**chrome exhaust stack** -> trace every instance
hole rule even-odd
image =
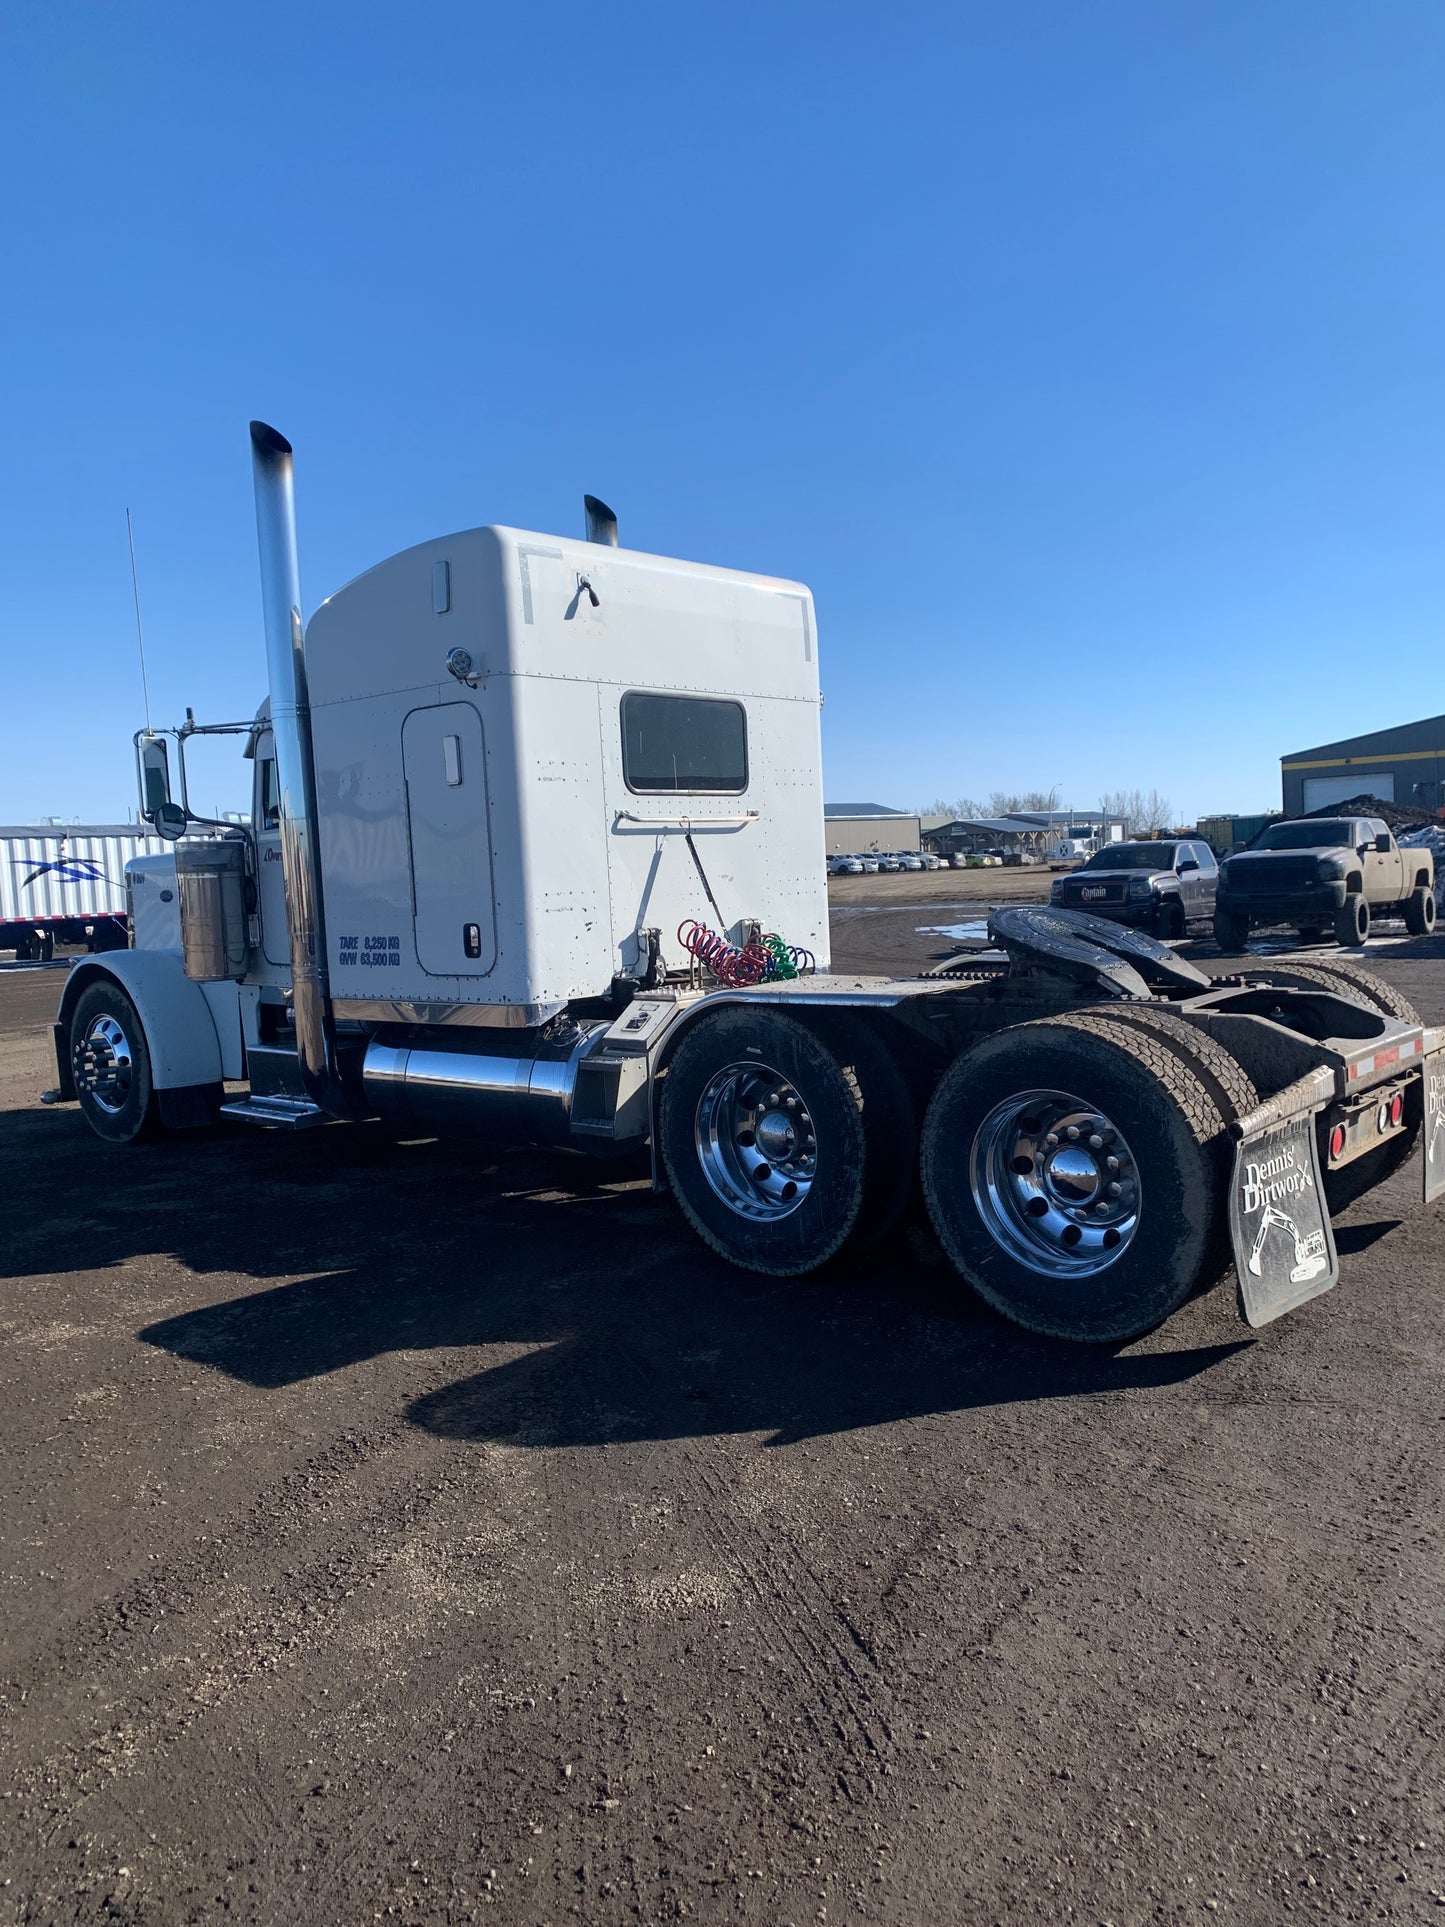
[[[584,507],[586,519],[586,538],[589,542],[615,547],[619,546],[619,533],[616,515],[601,499],[589,494],[584,494]]]
[[[272,731],[280,805],[280,839],[287,908],[296,1048],[304,1086],[313,1103],[339,1116],[359,1109],[345,1089],[338,1068],[324,926],[313,752],[303,639],[294,508],[293,451],[289,441],[263,422],[250,423]]]

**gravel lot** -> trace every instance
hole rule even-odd
[[[1337,1291],[1254,1338],[1236,1321],[1229,1281],[1138,1345],[1086,1353],[1021,1336],[975,1304],[916,1225],[865,1267],[802,1284],[755,1281],[713,1260],[636,1169],[389,1141],[373,1128],[204,1136],[107,1151],[70,1109],[39,1109],[59,972],[0,973],[0,1141],[7,1180],[1,1417],[4,1617],[0,1922],[501,1922],[1100,1923],[1444,1920],[1442,1498],[1445,1429],[1442,1211],[1415,1206],[1413,1173],[1361,1201],[1339,1227],[1346,1274]],[[839,965],[912,970],[945,945],[917,928],[974,899],[970,873],[839,881],[904,887],[867,903],[833,887]],[[1445,940],[1384,947],[1372,960],[1435,1021],[1445,1020]]]

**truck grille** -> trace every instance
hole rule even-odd
[[[1100,882],[1086,882],[1079,879],[1071,879],[1065,884],[1064,901],[1067,906],[1086,909],[1101,903],[1117,903],[1125,900],[1126,884],[1122,881]]]
[[[1248,859],[1235,859],[1229,866],[1228,880],[1230,889],[1241,894],[1269,894],[1308,887],[1316,881],[1316,860],[1315,856],[1272,855]]]

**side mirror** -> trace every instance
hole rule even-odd
[[[1177,866],[1178,873],[1183,874],[1187,872],[1197,871],[1200,867],[1197,859],[1189,856],[1180,860]]]
[[[140,810],[143,818],[154,822],[157,811],[171,800],[167,744],[163,736],[146,731],[140,733],[136,739]]]
[[[1391,848],[1391,836],[1387,833],[1383,832],[1377,834],[1374,841],[1374,848],[1377,853],[1388,854]]]
[[[156,833],[164,840],[174,842],[185,833],[188,820],[186,810],[179,804],[166,800],[158,805],[152,814],[151,820]]]

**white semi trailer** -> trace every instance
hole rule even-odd
[[[1270,963],[1216,982],[1152,938],[1074,913],[1016,907],[992,918],[993,949],[918,979],[831,973],[824,879],[817,636],[811,594],[801,584],[623,550],[611,512],[589,496],[586,540],[482,527],[407,549],[338,591],[302,626],[288,442],[251,425],[269,681],[268,701],[240,731],[255,774],[249,825],[202,824],[184,804],[184,726],[177,802],[161,734],[137,738],[144,810],[175,851],[129,864],[134,947],[81,962],[68,978],[55,1029],[59,1101],[75,1100],[100,1136],[116,1141],[212,1123],[295,1129],[369,1115],[415,1130],[554,1144],[597,1156],[650,1144],[655,1175],[706,1243],[739,1266],[789,1276],[888,1237],[918,1180],[944,1250],[988,1303],[1029,1328],[1080,1340],[1119,1341],[1150,1327],[1223,1270],[1233,1241],[1243,1316],[1259,1325],[1336,1282],[1328,1200],[1419,1154],[1427,1199],[1445,1188],[1445,1041],[1381,982],[1343,965]]]
[[[78,825],[35,825],[0,827],[0,950],[12,950],[19,962],[50,962],[57,944],[83,944],[91,951],[123,948],[127,941],[126,866],[131,859],[166,847],[148,825]]]

